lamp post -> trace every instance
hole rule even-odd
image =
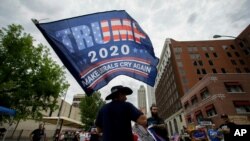
[[[61,111],[63,106],[63,104],[65,101],[67,95],[68,89],[67,87],[66,93],[65,91],[64,97],[61,102],[58,113],[57,117],[58,116],[56,127],[56,129],[54,135],[55,136],[58,129],[59,124],[61,115]],[[60,131],[62,127],[62,123],[61,124],[59,128],[59,132]],[[64,121],[60,121],[62,122]]]
[[[238,37],[224,35],[214,35],[213,38],[219,38],[224,37],[235,38],[236,39]]]
[[[250,52],[250,49],[248,44],[250,43],[246,43],[248,42],[244,39],[233,36],[223,35],[213,35],[213,38],[218,38],[225,37],[232,38],[241,42],[242,43],[239,43],[243,45],[240,47],[244,48],[247,53],[246,52],[247,56]]]
[[[213,35],[213,38],[217,38],[226,37],[236,39],[241,41],[244,42],[244,40],[240,38],[234,36],[222,35]]]

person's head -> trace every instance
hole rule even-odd
[[[216,129],[216,128],[215,124],[212,124],[211,127],[212,129]]]
[[[133,91],[129,88],[128,87],[124,87],[120,85],[116,86],[115,86],[111,88],[111,94],[110,94],[104,99],[107,100],[113,100],[126,101],[127,97],[126,99],[126,95],[128,95],[132,94]]]
[[[158,116],[158,107],[154,104],[152,104],[150,108],[151,114],[153,117]]]
[[[39,125],[39,129],[43,129],[44,127],[42,123],[40,124]]]
[[[221,118],[225,123],[229,122],[229,120],[228,115],[224,114],[223,115],[222,113]]]

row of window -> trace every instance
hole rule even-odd
[[[199,50],[197,49],[201,47],[187,47],[189,53],[190,52],[196,52]],[[214,47],[202,47],[200,48],[204,51],[210,51],[208,50],[213,51],[214,51]],[[182,52],[182,48],[180,47],[175,47],[174,50],[175,53],[181,53]]]
[[[234,52],[234,53],[236,57],[240,57],[240,54],[238,52]],[[227,56],[230,57],[232,57],[232,54],[229,52],[227,52]]]
[[[240,93],[244,92],[244,91],[241,85],[239,84],[241,83],[235,82],[225,82],[224,85],[227,91],[227,92],[232,93]],[[206,87],[204,88],[199,92],[201,99],[202,100],[208,97],[209,97],[210,94],[208,89]],[[194,105],[197,103],[198,103],[198,99],[196,95],[195,95],[191,97],[191,104]],[[184,108],[186,109],[190,106],[188,101],[184,102]]]
[[[250,69],[248,68],[244,68],[244,71],[243,71],[239,68],[235,68],[236,72],[238,73],[247,72],[245,73],[250,73]],[[199,69],[200,68],[196,69],[196,74],[207,74],[206,68],[205,70],[204,68]],[[218,73],[216,69],[214,68],[212,68],[212,72],[214,73]],[[223,68],[221,68],[221,72],[224,73],[226,73],[226,70]]]
[[[225,51],[226,50],[229,48],[227,45],[223,45],[222,47]],[[234,45],[230,45],[230,48],[234,50],[236,49]]]
[[[241,83],[235,82],[226,82],[224,83],[226,88],[227,92],[235,93],[236,91],[236,93],[239,92],[244,92],[244,91],[241,85],[239,84]]]
[[[201,56],[199,55],[201,54],[195,53],[192,52],[197,52],[198,50],[198,48],[196,47],[188,47],[188,52],[192,53],[190,55],[191,60],[192,59],[200,59]],[[182,48],[180,47],[175,47],[174,50],[176,57],[176,59],[181,59],[180,53],[182,52]],[[201,47],[203,51],[207,51],[208,49],[206,48],[209,48],[210,51],[214,51],[214,47],[205,47]],[[232,52],[226,52],[227,56],[229,57],[233,57]],[[240,54],[238,52],[234,52],[234,54],[236,57],[240,57]],[[214,52],[212,53],[215,58],[219,57],[218,56],[216,52]],[[247,56],[249,53],[249,51],[247,50],[243,50],[243,51]],[[210,56],[208,52],[205,53],[206,58],[210,58]],[[222,46],[223,49],[227,49],[227,46]],[[231,47],[233,46],[234,50],[235,49],[233,45],[232,44]]]
[[[205,109],[207,116],[208,117],[209,117],[213,116],[217,114],[216,110],[213,104],[212,105],[206,106]],[[198,122],[202,120],[204,118],[202,113],[201,110],[199,110],[194,113],[194,114],[197,121]],[[192,123],[192,120],[191,115],[189,115],[185,118],[187,118],[187,122],[190,123]]]
[[[213,52],[213,55],[216,59],[218,57],[217,53]],[[209,53],[205,53],[206,58],[210,58]]]
[[[201,60],[195,60],[197,61],[193,61],[193,65],[196,66],[203,66],[203,61]],[[245,65],[246,64],[244,60],[240,59],[239,58],[239,62],[241,65]],[[232,59],[230,60],[233,65],[237,65],[237,61]],[[214,62],[212,60],[208,60],[209,65],[212,66],[214,65]],[[183,67],[182,62],[178,61],[177,63],[179,67],[182,67],[182,65]]]
[[[233,103],[236,113],[241,114],[245,113],[249,113],[250,111],[250,101],[233,101]],[[205,112],[206,110],[207,117],[209,117],[213,116],[217,114],[216,110],[213,104],[210,105],[205,107]],[[197,122],[201,121],[204,117],[201,111],[202,110],[199,110],[194,113],[194,114],[197,121]],[[192,121],[191,115],[188,115],[187,118],[187,122],[189,123],[193,122]]]
[[[200,91],[200,96],[202,100],[208,97],[209,97],[210,94],[207,88],[206,87],[201,90]],[[198,99],[196,95],[195,95],[191,97],[191,104],[193,105],[197,103],[198,103]],[[188,101],[184,103],[184,108],[186,109],[190,106]]]

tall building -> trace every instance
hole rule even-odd
[[[147,100],[147,111],[149,111],[150,111],[150,108],[151,105],[156,103],[155,98],[155,91],[154,87],[152,87],[148,85],[147,86],[147,94],[146,92]],[[152,115],[150,114],[152,113],[148,112],[147,115],[149,117]]]
[[[147,110],[146,95],[146,91],[144,86],[142,84],[138,90],[138,106],[140,110],[143,110],[141,111],[145,114],[147,114]]]
[[[156,103],[159,109],[159,116],[163,118],[167,122],[169,121],[168,127],[171,126],[173,127],[173,123],[170,118],[174,119],[178,119],[179,114],[174,117],[172,116],[176,113],[182,110],[182,106],[181,99],[184,95],[189,94],[190,89],[194,87],[196,83],[203,79],[206,75],[211,74],[250,73],[250,25],[235,39],[219,40],[195,41],[176,41],[172,39],[166,39],[162,52],[158,68],[159,73],[156,79],[155,92]]]

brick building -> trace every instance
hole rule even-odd
[[[250,26],[248,26],[236,39],[218,40],[196,41],[178,41],[171,39],[167,39],[164,45],[158,66],[158,74],[156,79],[155,92],[156,103],[159,109],[159,113],[160,117],[164,118],[166,123],[170,121],[169,125],[175,123],[170,120],[178,119],[181,115],[171,116],[173,115],[182,109],[181,97],[189,93],[190,89],[197,83],[201,80],[208,74],[225,74],[234,73],[238,74],[243,73],[250,73]]]
[[[181,99],[182,105],[184,105],[184,115],[187,123],[193,123],[198,124],[200,120],[204,119],[211,119],[213,123],[214,123],[218,126],[223,122],[219,116],[224,113],[228,114],[230,119],[236,123],[241,124],[250,124],[250,73],[219,73],[217,74],[208,74],[204,76],[202,80],[195,84]]]

